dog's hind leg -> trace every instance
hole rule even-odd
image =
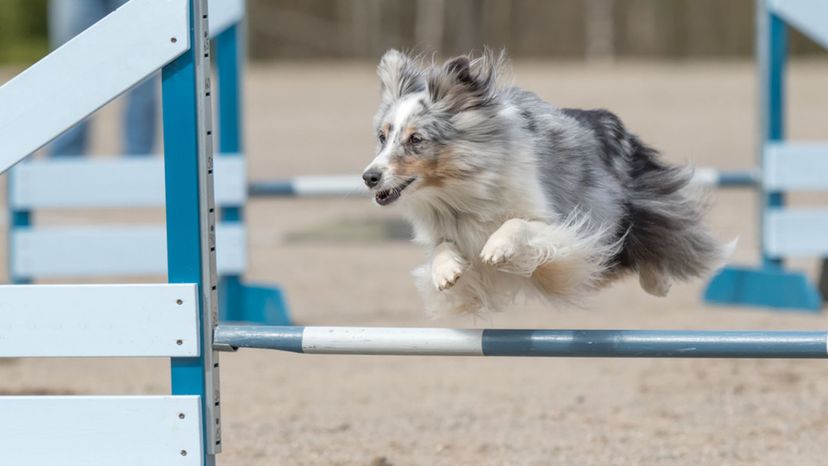
[[[662,271],[650,266],[644,265],[639,268],[639,282],[643,290],[654,296],[661,297],[666,297],[672,285],[672,281],[671,277]]]
[[[583,223],[569,221],[557,224],[548,224],[537,221],[528,221],[521,219],[510,219],[503,224],[488,240],[481,252],[482,261],[504,272],[530,277],[536,288],[549,297],[570,301],[575,301],[588,290],[592,289],[602,281],[607,262],[617,249],[616,245],[605,245],[600,231],[592,233],[585,231]]]

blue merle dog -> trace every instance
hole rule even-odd
[[[379,206],[398,205],[413,226],[417,241],[429,248],[429,262],[415,273],[431,313],[473,313],[504,308],[520,294],[534,294],[558,302],[577,303],[585,294],[627,273],[637,273],[641,287],[651,295],[666,296],[673,281],[703,276],[722,263],[730,248],[715,241],[702,224],[704,198],[691,184],[691,169],[667,165],[656,152],[627,130],[618,117],[609,111],[557,108],[528,91],[501,83],[499,78],[506,67],[505,55],[486,51],[480,56],[459,56],[439,65],[422,61],[392,49],[383,56],[377,70],[382,84],[381,103],[374,120],[378,153],[362,175]]]

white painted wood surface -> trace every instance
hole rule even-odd
[[[190,357],[199,355],[196,289],[194,284],[133,284],[125,285],[0,285],[0,357]]]
[[[16,250],[10,265],[16,277],[44,278],[166,275],[166,232],[164,226],[119,225],[121,226],[19,228],[12,233],[12,247]],[[217,265],[219,273],[227,273],[242,274],[246,267],[246,242],[244,225],[235,223],[228,223],[217,226]]]
[[[10,167],[59,135],[64,131],[166,64],[189,48],[187,0],[132,0],[21,73],[0,88],[0,172],[4,172]]]
[[[14,180],[10,194],[10,205],[17,209],[62,208],[160,207],[164,207],[165,202],[164,162],[162,157],[142,157],[92,158],[80,157],[76,158],[53,158],[28,161],[13,168],[10,173]],[[217,206],[243,206],[247,196],[245,157],[232,156],[215,157],[215,194]]]
[[[208,4],[209,10],[209,23],[210,35],[214,37],[233,25],[240,23],[245,19],[245,0],[210,0]]]
[[[90,397],[86,396],[0,396],[0,466],[198,466],[202,464],[199,396]]]
[[[807,190],[820,191],[828,190],[828,143],[784,143],[767,143],[764,152],[764,159],[763,182],[766,189],[785,191]]]
[[[765,229],[764,240],[766,252],[774,257],[799,257],[828,256],[828,209],[822,208],[788,208],[786,209],[771,209],[765,216]]]
[[[824,47],[828,49],[828,1],[824,0],[768,0],[768,6],[770,10],[783,18],[788,23]]]

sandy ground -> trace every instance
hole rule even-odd
[[[245,351],[222,356],[225,451],[218,462],[227,465],[357,465],[362,466],[453,465],[688,465],[825,464],[824,447],[828,442],[828,386],[822,361],[477,359],[401,357],[327,357]],[[405,242],[347,241],[287,241],[286,237],[338,222],[396,218],[393,209],[381,210],[359,196],[328,200],[255,200],[249,203],[250,280],[283,284],[298,324],[422,325],[580,328],[825,329],[828,323],[826,316],[772,312],[756,309],[725,309],[706,307],[700,302],[701,282],[676,286],[668,299],[645,296],[634,281],[625,281],[595,296],[584,310],[556,310],[524,305],[486,319],[425,320],[409,272],[424,258],[421,250]],[[610,67],[519,62],[514,80],[560,105],[609,108],[618,112],[632,128],[674,160],[728,168],[748,168],[753,162],[755,85],[750,64],[672,64],[626,63]],[[301,174],[358,172],[369,160],[373,141],[369,125],[377,94],[372,64],[316,64],[255,66],[248,72],[246,122],[251,179],[264,179]],[[159,394],[168,392],[167,361],[20,360],[0,362],[0,394]],[[828,137],[825,63],[797,63],[790,77],[790,136],[800,138]],[[755,197],[748,192],[717,192],[709,221],[719,238],[741,237],[733,262],[756,263]],[[38,220],[51,223],[84,222],[90,218],[122,222],[162,218],[159,211],[47,214]],[[114,152],[117,112],[109,108],[97,124],[96,152]],[[798,261],[794,264],[815,274],[815,261]]]

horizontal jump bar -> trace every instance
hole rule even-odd
[[[822,359],[828,357],[828,333],[821,331],[698,331],[674,330],[537,330],[346,327],[254,326],[219,325],[214,334],[214,350],[234,351],[240,348],[256,348],[315,354],[486,356],[583,357],[669,358],[799,358]]]
[[[253,197],[323,197],[350,196],[354,195],[367,196],[368,192],[360,176],[342,175],[317,175],[315,176],[299,176],[288,179],[265,181],[252,181],[248,186],[248,196]],[[726,171],[709,168],[696,168],[695,173],[695,180],[702,184],[720,188],[741,188],[758,186],[758,175],[752,171]]]

